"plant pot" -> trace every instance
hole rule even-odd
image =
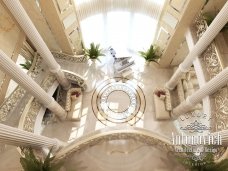
[[[159,64],[155,62],[151,62],[152,64],[151,65],[155,68],[160,68],[160,65]]]
[[[91,59],[90,58],[91,62],[96,63],[96,59]]]
[[[150,66],[150,61],[145,61],[145,66]]]

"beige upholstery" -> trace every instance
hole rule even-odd
[[[170,93],[168,89],[164,89],[166,94],[165,97],[165,107],[167,111],[172,111],[172,106]]]
[[[73,120],[75,121],[80,120],[81,111],[82,101],[82,93],[81,88],[72,88],[68,90],[66,98],[66,103],[65,110],[68,112],[67,117],[68,120]],[[80,93],[79,97],[73,96],[71,96],[73,92],[74,94],[75,92],[79,92]]]
[[[81,88],[72,88],[67,91],[66,102],[65,109],[66,111],[70,111],[71,107],[71,94],[75,92],[80,92],[81,94]]]
[[[172,109],[171,103],[170,94],[168,90],[163,88],[163,90],[161,87],[160,89],[156,89],[154,92],[154,96],[155,110],[155,116],[157,120],[159,120],[170,119],[170,112]],[[157,91],[164,91],[165,93],[165,98],[158,97],[156,94]]]
[[[160,120],[164,119],[168,119],[170,118],[170,114],[172,111],[172,109],[181,103],[186,100],[186,98],[194,93],[198,87],[198,83],[194,69],[194,68],[182,76],[176,87],[175,91],[171,91],[171,95],[169,90],[165,88],[159,88],[155,89],[154,93],[155,111],[156,119]],[[165,99],[163,99],[157,96],[155,93],[159,91],[164,91],[165,93]],[[192,110],[193,111],[198,111],[202,110],[202,104],[198,103]],[[172,98],[171,96],[172,94]]]
[[[75,121],[79,121],[81,116],[82,100],[82,94],[79,94],[81,95],[74,100],[72,100],[71,104],[71,108],[69,112],[68,110],[67,119],[68,120]]]
[[[185,74],[184,75],[180,80],[177,85],[177,94],[178,104],[179,104],[184,101],[187,97],[193,94],[198,88],[198,83],[194,69],[191,69],[190,71]],[[193,111],[196,110],[201,110],[202,108],[202,104],[198,103],[193,109]]]
[[[182,84],[180,80],[177,85],[177,91],[178,99],[178,103],[180,103],[185,100],[184,88],[183,90],[184,86],[183,88]]]

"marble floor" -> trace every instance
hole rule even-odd
[[[105,80],[115,77],[113,66],[114,59],[108,53],[105,57],[100,57],[101,63],[97,62],[93,67],[91,63],[79,63],[75,64],[61,61],[58,61],[63,69],[72,71],[80,75],[89,80],[95,81],[93,89],[89,92],[83,92],[83,101],[82,114],[81,121],[76,123],[68,122],[56,122],[48,125],[43,129],[43,134],[50,137],[54,137],[66,142],[70,142],[77,138],[81,136],[102,128],[106,127],[106,125],[100,122],[94,114],[91,103],[93,93],[97,86]],[[142,117],[132,126],[140,127],[157,133],[167,137],[167,138],[171,137],[171,133],[177,131],[174,121],[159,121],[155,120],[155,113],[153,97],[153,90],[158,87],[162,86],[168,81],[172,74],[172,70],[159,68],[159,66],[155,63],[146,64],[143,59],[136,54],[133,54],[132,57],[135,60],[135,64],[132,68],[134,72],[128,79],[130,80],[139,86],[145,96],[145,109]],[[115,126],[127,124],[128,123],[114,123],[107,125],[109,126]],[[113,93],[112,99],[119,98],[117,92],[116,97]],[[123,103],[130,103],[127,101],[123,102],[123,100],[119,100]]]
[[[114,59],[109,55],[100,58],[102,63],[97,62],[96,64],[90,62],[86,63],[74,63],[58,61],[63,69],[74,72],[85,78],[88,82],[91,81],[91,90],[83,93],[82,110],[81,118],[80,122],[72,122],[68,121],[58,122],[60,121],[51,122],[43,127],[42,135],[55,138],[69,143],[82,136],[92,132],[95,130],[101,129],[107,127],[127,125],[146,129],[171,139],[172,133],[180,133],[180,126],[186,126],[186,123],[190,123],[195,120],[206,119],[201,115],[182,117],[175,121],[171,120],[165,121],[157,121],[155,118],[155,112],[153,96],[153,92],[155,88],[164,86],[171,76],[173,72],[172,69],[166,69],[160,68],[156,63],[146,64],[142,58],[134,54],[132,57],[135,61],[135,64],[132,68],[134,72],[132,75],[127,78],[132,84],[138,86],[144,96],[145,97],[140,99],[145,105],[141,116],[134,122],[122,122],[118,123],[114,122],[105,123],[100,121],[94,113],[93,107],[94,103],[92,103],[94,92],[105,80],[112,80],[115,76],[113,66]],[[120,94],[124,92],[110,93],[108,98],[107,96],[108,107],[115,112],[120,112],[126,109],[131,104],[134,97],[128,94],[128,90],[126,90],[125,94]],[[147,169],[152,167],[153,163],[150,165],[147,159],[155,160],[155,158],[158,162],[156,166],[158,170],[168,171],[170,170],[167,164],[167,159],[159,150],[151,149],[151,153],[148,154],[150,157],[142,161],[140,165],[146,161],[149,165],[145,166]],[[12,152],[12,156],[10,160],[15,162],[15,168],[12,164],[12,170],[20,170],[19,155],[14,148]],[[115,156],[117,163],[119,157],[123,157],[127,168],[128,161],[121,153]],[[149,150],[150,147],[143,148],[138,151],[136,149],[135,154],[140,153],[144,153]],[[88,155],[92,154],[86,152],[78,158],[81,159],[88,159]],[[120,167],[115,167],[108,171],[120,171]],[[2,161],[0,164],[0,169],[7,168]],[[171,167],[175,167],[175,162],[173,163],[169,163]],[[114,103],[118,103],[118,107],[110,105]],[[11,151],[5,155],[7,156],[11,155]],[[96,164],[97,160],[91,160]],[[3,160],[4,154],[0,156]],[[100,149],[104,149],[103,144]],[[91,171],[93,165],[95,164],[91,164]],[[70,162],[74,162],[73,158]],[[137,171],[141,168],[135,169]],[[120,89],[116,90],[120,92]],[[154,154],[155,150],[157,154]],[[178,170],[176,167],[174,170]],[[99,147],[94,147],[95,149]],[[114,146],[110,146],[110,148]]]
[[[145,143],[132,140],[113,140],[107,142],[99,143],[87,149],[82,152],[72,154],[64,164],[65,169],[68,170],[93,171],[93,170],[100,171],[124,171],[128,170],[133,171],[184,171],[185,169],[179,165],[175,158],[171,158],[167,153],[157,147],[149,146],[145,145]]]
[[[54,122],[45,126],[43,130],[42,134],[49,137],[53,137],[69,143],[82,136],[99,129],[107,127],[127,125],[143,128],[157,133],[168,138],[171,138],[172,132],[177,133],[176,125],[174,121],[170,120],[166,121],[157,121],[155,118],[155,112],[153,96],[153,90],[164,85],[168,81],[172,74],[172,69],[161,69],[156,63],[146,64],[142,58],[136,55],[132,55],[135,61],[135,64],[132,68],[134,73],[125,80],[119,80],[112,85],[108,83],[108,87],[104,83],[108,80],[112,80],[115,76],[113,66],[114,59],[109,55],[106,56],[100,58],[102,63],[90,64],[92,63],[77,64],[67,63],[59,61],[63,69],[72,71],[82,76],[90,81],[93,80],[93,89],[88,92],[83,93],[82,113],[80,122],[71,122],[67,121],[63,122]],[[117,171],[129,169],[137,171],[142,170],[148,171],[151,170],[161,171],[182,170],[174,161],[169,161],[169,160],[164,152],[154,149],[154,150],[149,147],[143,147],[128,155],[108,155],[106,149],[103,156],[98,147],[107,149],[105,145],[97,146],[96,144],[94,154],[100,154],[103,158],[107,158],[107,162],[101,162],[104,163],[111,163],[104,166],[92,155],[87,153],[87,151],[73,157],[65,164],[65,168],[76,168],[82,164],[82,168],[78,168],[87,171],[93,170],[96,165],[98,167],[94,170],[104,171]],[[101,101],[94,97],[97,92],[97,97],[106,98],[104,93],[108,94],[106,101],[109,109],[115,112],[119,112],[117,116],[122,118],[121,111],[125,110],[130,106],[132,99],[136,98],[141,105],[136,106],[136,108],[142,107],[137,114],[135,112],[135,117],[128,122],[116,122],[115,118],[109,118],[106,120],[96,116],[97,111],[94,111],[94,107],[100,104],[100,109],[102,109]],[[129,156],[141,156],[143,155],[138,153],[148,154],[145,160],[134,160],[139,164],[130,166],[131,161]],[[127,85],[128,82],[132,91],[136,92],[140,89],[139,97],[131,97],[131,91],[126,88],[120,88],[119,85]],[[118,143],[121,148],[126,148],[124,144]],[[157,161],[149,164],[148,160]],[[114,161],[119,164],[112,165]],[[108,149],[113,149],[112,144]],[[118,84],[116,89],[114,84]],[[167,162],[160,161],[164,159]],[[119,107],[115,107],[117,103]],[[129,117],[125,117],[126,121]],[[137,87],[134,89],[131,87]],[[100,88],[99,86],[103,84]],[[120,168],[120,163],[122,163]],[[146,165],[142,167],[145,163]],[[148,152],[149,149],[150,155]]]

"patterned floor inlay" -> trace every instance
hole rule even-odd
[[[134,82],[126,79],[118,78],[114,78],[103,81],[100,85],[98,85],[93,93],[91,105],[92,104],[93,111],[98,120],[104,124],[109,126],[109,123],[127,123],[131,125],[135,124],[143,115],[146,106],[145,97],[143,92],[141,88]]]

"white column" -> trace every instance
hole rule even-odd
[[[201,102],[203,98],[214,93],[224,86],[227,85],[228,81],[228,68],[227,68],[223,70],[217,75],[204,85],[198,90],[190,96],[187,97],[186,101],[183,102],[173,109],[172,117],[177,118],[179,115],[184,114],[191,110],[191,108],[195,106],[197,103]]]
[[[219,13],[217,15],[213,21],[207,29],[203,35],[198,41],[196,44],[190,52],[185,59],[179,66],[179,67],[168,82],[166,83],[166,87],[171,90],[174,89],[178,82],[178,81],[184,72],[187,72],[193,63],[193,61],[197,56],[201,55],[201,54],[214,39],[216,36],[228,21],[228,2],[226,2],[226,3]]]
[[[55,74],[59,82],[63,87],[64,89],[68,89],[70,88],[70,84],[61,70],[61,68],[59,64],[57,63],[52,54],[43,40],[41,36],[30,19],[26,12],[20,3],[20,1],[18,0],[3,0],[6,5],[22,28],[31,41],[38,51],[45,62],[49,67],[50,71]]]
[[[57,139],[50,138],[32,133],[16,128],[12,127],[2,124],[0,124],[0,142],[5,144],[17,146],[28,147],[40,148],[44,147],[49,148],[53,147],[55,149],[53,150],[58,150],[59,148],[64,146],[64,143],[60,141]]]
[[[17,83],[23,87],[29,92],[36,98],[38,99],[40,103],[41,103],[46,107],[50,109],[50,110],[62,120],[66,118],[66,112],[54,99],[54,98],[47,94],[33,79],[23,72],[23,70],[17,66],[0,48],[0,66],[6,74],[7,74],[13,78]]]

